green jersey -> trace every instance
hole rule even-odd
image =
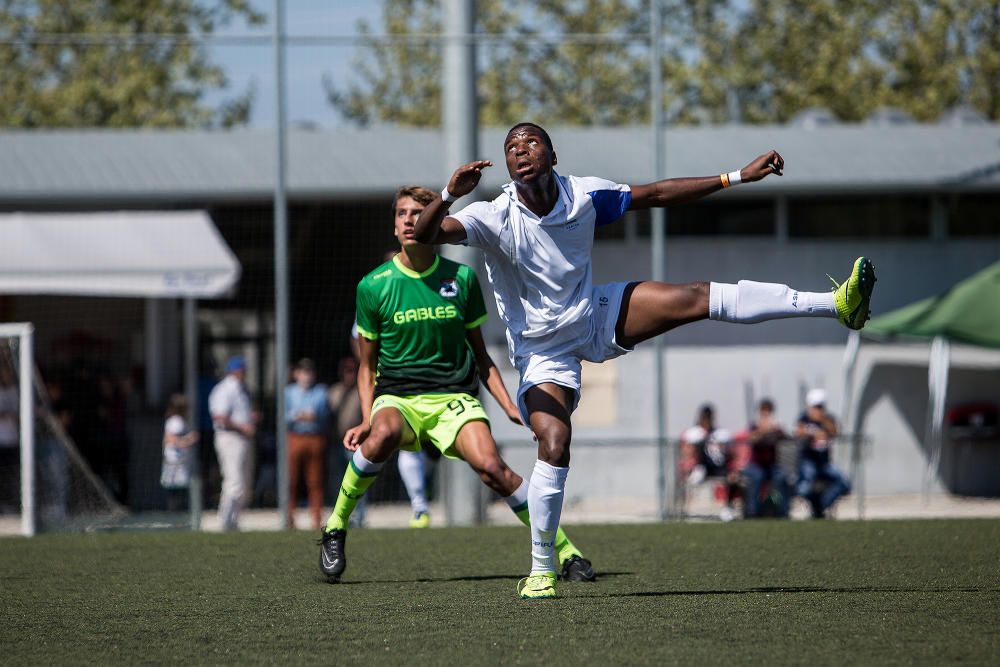
[[[357,322],[359,334],[379,343],[375,397],[385,394],[404,396],[434,393],[466,393],[477,396],[479,381],[475,359],[466,337],[467,330],[478,326],[488,318],[476,273],[467,266],[439,257],[421,274],[404,266],[397,257],[378,267],[361,280],[357,289]]]

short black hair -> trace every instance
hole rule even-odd
[[[520,122],[511,127],[506,136],[508,137],[517,129],[523,127],[531,127],[538,131],[547,146],[550,150],[554,150],[552,141],[545,129],[538,125],[532,122]]]
[[[763,410],[765,409],[771,412],[774,412],[775,408],[773,400],[769,398],[765,398],[760,401],[759,405],[759,409]]]

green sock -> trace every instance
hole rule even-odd
[[[561,527],[557,527],[555,549],[558,560],[560,564],[574,555],[583,557],[583,555],[568,538]],[[527,502],[512,510],[521,522],[526,526],[530,526],[529,512]]]
[[[336,504],[326,524],[326,531],[347,528],[350,515],[366,491],[374,481],[379,471],[363,473],[358,470],[353,461],[351,461],[345,472]]]

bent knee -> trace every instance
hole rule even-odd
[[[686,309],[700,312],[704,307],[706,308],[709,301],[710,287],[710,283],[701,281],[685,284],[682,295],[684,303],[683,304]]]
[[[537,434],[538,440],[538,455],[540,459],[551,465],[564,467],[568,465],[569,461],[570,433],[568,430],[559,429],[554,432]]]
[[[401,433],[387,424],[381,423],[377,423],[373,425],[368,437],[365,441],[366,449],[371,449],[372,453],[384,454],[388,455],[399,446],[401,438]]]
[[[476,471],[484,482],[491,485],[502,485],[505,480],[506,472],[508,469],[503,460],[498,457],[494,457],[479,463]]]

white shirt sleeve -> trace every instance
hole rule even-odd
[[[479,201],[473,203],[454,213],[449,216],[457,220],[463,225],[467,236],[465,244],[472,247],[486,247],[494,244],[498,237],[499,223],[495,203]]]
[[[232,402],[224,380],[213,388],[209,396],[209,405],[210,413],[213,418],[218,417],[229,417],[232,411]]]
[[[596,213],[596,227],[612,223],[619,219],[628,209],[631,203],[631,190],[628,185],[616,183],[599,177],[578,177],[578,187],[587,193],[590,197]]]

